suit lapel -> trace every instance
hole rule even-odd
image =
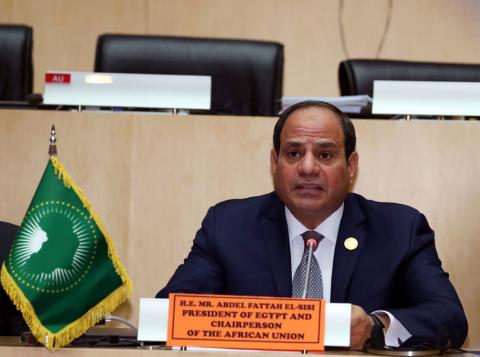
[[[268,262],[279,296],[291,296],[292,283],[291,282],[291,267],[290,248],[288,236],[288,230],[284,210],[284,205],[274,193],[271,206],[267,209],[267,213],[262,220],[263,235]]]
[[[353,194],[349,194],[345,201],[344,210],[340,226],[335,249],[332,275],[331,298],[331,302],[346,302],[347,294],[347,290],[358,259],[364,246],[367,233],[365,225],[361,223],[366,219],[359,205],[357,197]],[[345,240],[351,237],[358,241],[358,248],[350,250],[345,247]]]

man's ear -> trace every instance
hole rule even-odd
[[[354,183],[353,182],[358,169],[358,165],[359,157],[358,153],[355,151],[353,151],[350,155],[347,161],[348,168],[349,174],[350,184]]]
[[[275,174],[277,162],[278,160],[278,156],[274,149],[272,149],[271,152],[270,156],[270,160],[271,168],[270,166],[272,176],[276,175]]]

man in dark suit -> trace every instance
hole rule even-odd
[[[456,293],[441,265],[434,244],[434,235],[423,215],[413,208],[398,204],[374,202],[348,192],[358,168],[355,132],[351,120],[335,107],[323,102],[303,102],[287,109],[280,117],[274,129],[274,147],[271,153],[271,166],[275,192],[266,195],[240,200],[229,200],[210,208],[195,239],[189,255],[157,297],[167,297],[169,292],[184,292],[268,296],[293,296],[296,276],[304,256],[302,235],[306,231],[316,231],[320,238],[315,255],[320,272],[320,289],[320,296],[331,302],[346,302],[352,304],[351,330],[351,349],[361,349],[368,338],[375,324],[383,325],[387,344],[396,345],[416,337],[429,342],[449,343],[454,347],[460,347],[466,338],[467,324],[463,309]]]
[[[0,336],[19,336],[22,332],[29,331],[19,311],[15,307],[0,284]],[[18,226],[8,223],[0,221],[0,267],[10,250],[14,238],[19,228]]]

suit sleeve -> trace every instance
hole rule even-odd
[[[409,250],[401,278],[401,285],[404,290],[402,295],[406,297],[406,308],[396,309],[388,309],[407,329],[414,337],[428,340],[434,344],[443,346],[448,342],[455,348],[461,347],[466,337],[468,328],[465,314],[457,294],[449,279],[448,274],[443,270],[435,248],[434,235],[423,215],[418,214],[412,226]]]
[[[215,207],[209,209],[200,229],[196,235],[190,252],[184,263],[179,266],[165,287],[156,294],[156,298],[167,298],[169,293],[173,292],[194,293],[205,293],[216,294],[221,293],[224,289],[224,276],[223,269],[217,257],[215,246]]]

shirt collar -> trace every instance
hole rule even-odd
[[[344,203],[342,203],[340,207],[313,230],[315,231],[323,235],[323,236],[334,244],[336,243],[337,238],[340,224],[344,209]],[[289,239],[291,241],[302,234],[306,231],[311,229],[306,228],[301,222],[297,220],[287,207],[285,205],[285,212],[288,229]]]

